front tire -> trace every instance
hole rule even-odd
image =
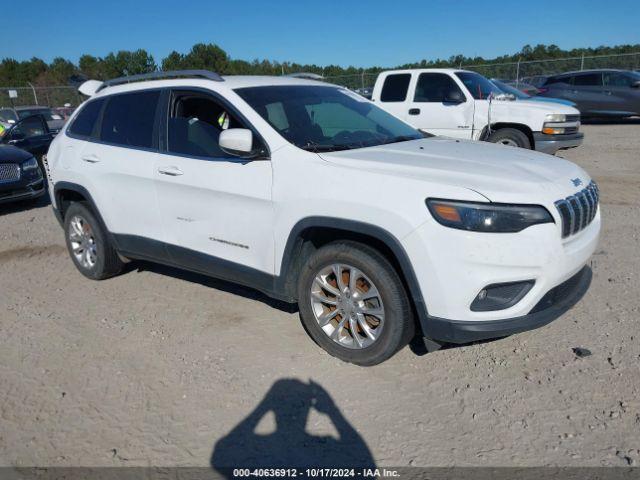
[[[377,251],[365,245],[349,241],[330,243],[312,254],[299,276],[298,299],[301,321],[314,341],[330,354],[344,361],[363,366],[376,365],[389,358],[406,345],[414,335],[415,325],[412,309],[403,284],[397,272],[387,259]]]
[[[124,265],[118,255],[107,234],[90,209],[82,203],[73,203],[65,213],[64,230],[67,247],[72,260],[79,271],[88,278],[95,280],[107,279],[120,273]]]
[[[510,128],[502,128],[492,133],[487,140],[492,143],[501,144],[507,146],[513,146],[527,149],[531,149],[531,143],[526,134],[519,130]]]

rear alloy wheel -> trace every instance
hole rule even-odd
[[[85,269],[92,269],[95,265],[97,261],[97,250],[94,232],[88,222],[81,215],[74,215],[70,220],[69,240],[72,253],[78,263]]]
[[[83,275],[91,279],[99,280],[111,277],[121,272],[124,265],[110,241],[106,233],[90,209],[82,203],[73,203],[65,213],[64,227],[67,247],[74,264]]]
[[[492,133],[486,141],[507,146],[518,147],[527,149],[531,149],[531,143],[526,134],[519,130],[510,128],[502,128]]]
[[[298,298],[301,319],[308,333],[322,348],[332,355],[345,361],[364,366],[375,365],[387,359],[408,343],[415,331],[413,313],[403,283],[392,265],[378,251],[360,243],[345,241],[327,245],[314,252],[300,274],[299,281]]]

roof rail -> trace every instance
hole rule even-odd
[[[287,74],[286,76],[294,78],[308,79],[315,80],[324,80],[324,76],[313,73],[307,72],[299,72],[295,73]]]
[[[107,87],[148,80],[154,80],[183,77],[192,78],[203,78],[220,82],[225,80],[217,73],[206,70],[178,70],[176,71],[157,71],[149,73],[120,77],[103,82],[101,86],[95,91],[99,91]]]

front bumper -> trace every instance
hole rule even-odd
[[[33,176],[28,177],[12,183],[5,183],[0,186],[0,204],[37,198],[44,194],[46,189],[42,175],[42,174],[38,168],[38,172]]]
[[[497,338],[541,327],[558,318],[575,305],[584,295],[590,286],[592,275],[591,267],[585,266],[575,275],[568,280],[550,290],[538,303],[529,314],[514,318],[502,320],[471,322],[450,320],[433,317],[429,317],[423,330],[424,335],[431,339],[443,342],[459,344],[493,338]]]
[[[535,150],[545,153],[554,154],[559,150],[574,148],[582,145],[584,138],[584,134],[580,132],[564,135],[550,135],[539,132],[534,132],[533,134],[534,138]]]
[[[450,342],[463,342],[506,335],[544,325],[560,315],[569,300],[559,299],[542,309],[542,302],[549,293],[575,276],[587,265],[598,244],[601,222],[599,209],[592,222],[583,230],[563,240],[560,224],[556,223],[534,225],[518,233],[485,233],[461,231],[445,227],[430,219],[402,240],[402,244],[412,266],[424,304],[418,301],[416,305],[424,334],[434,340]],[[533,285],[527,293],[515,303],[496,310],[474,311],[471,306],[481,290],[491,285],[533,280]],[[563,292],[566,297],[578,298],[582,295],[579,290]]]

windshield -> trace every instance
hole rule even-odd
[[[5,109],[1,110],[0,111],[0,122],[3,122],[8,123],[11,121],[16,122],[18,119],[13,110]]]
[[[514,95],[518,99],[522,100],[532,98],[532,97],[514,87],[513,87],[498,80],[492,79],[492,83],[496,85],[501,91],[505,93]]]
[[[45,120],[49,121],[54,120],[59,120],[61,119],[60,115],[53,113],[51,109],[47,108],[35,108],[33,109],[26,109],[17,111],[19,118],[23,119],[33,115],[40,115],[44,116]]]
[[[240,88],[234,91],[241,97],[276,130],[291,143],[306,150],[315,151],[329,151],[344,150],[425,138],[421,133],[355,93],[345,89],[327,86],[299,85]]]
[[[462,81],[473,97],[474,99],[479,100],[487,99],[491,93],[496,94],[504,93],[499,88],[486,78],[481,75],[474,72],[455,72],[456,76]]]

